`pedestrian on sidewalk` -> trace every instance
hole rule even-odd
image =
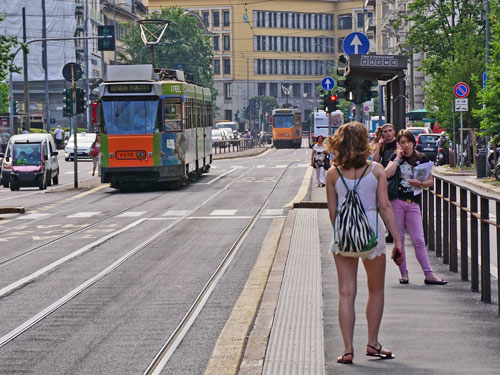
[[[398,188],[397,199],[391,200],[391,204],[395,215],[402,244],[401,250],[405,255],[404,238],[405,227],[412,241],[417,259],[425,275],[424,283],[431,285],[443,285],[448,282],[434,275],[429,260],[425,243],[421,212],[420,208],[422,188],[432,187],[434,182],[432,174],[429,175],[428,179],[422,182],[413,178],[414,167],[418,165],[429,161],[425,155],[418,153],[415,149],[415,139],[413,134],[409,129],[404,129],[399,131],[397,138],[398,146],[385,170],[387,178],[391,178],[395,174],[397,169],[400,169],[401,176]],[[402,284],[408,284],[409,280],[406,260],[405,256],[400,266],[401,279],[398,281]]]
[[[323,143],[324,138],[321,134],[316,138],[317,142],[314,146],[312,150],[311,159],[311,166],[315,169],[316,173],[316,179],[317,187],[325,187],[325,172],[324,163],[327,156]]]
[[[387,180],[383,167],[377,163],[371,163],[363,178],[357,181],[363,173],[370,161],[367,160],[372,152],[372,147],[369,142],[368,132],[365,126],[358,122],[350,122],[340,127],[333,137],[328,137],[325,141],[326,150],[333,153],[332,163],[339,168],[350,190],[355,188],[360,198],[371,228],[374,232],[378,226],[377,245],[367,255],[362,257],[363,264],[367,275],[369,296],[366,307],[366,315],[368,326],[368,340],[365,355],[384,358],[393,358],[392,351],[383,348],[379,342],[378,335],[384,308],[384,284],[386,265],[386,257],[385,228],[379,217],[378,212],[394,237],[394,245],[391,258],[400,263],[402,259],[397,257],[397,248],[401,248],[401,241],[397,226],[387,194]],[[353,339],[355,320],[355,301],[357,289],[357,279],[358,257],[348,257],[341,254],[337,246],[333,242],[332,250],[337,270],[339,290],[339,322],[344,344],[344,351],[342,356],[337,358],[337,362],[343,364],[352,364],[354,353]],[[328,208],[331,222],[333,227],[336,215],[346,196],[347,190],[336,168],[330,168],[326,178],[327,198]],[[379,207],[377,213],[377,201]]]
[[[100,150],[100,136],[96,134],[96,139],[92,144],[90,148],[90,155],[92,158],[93,165],[92,176],[94,176],[96,170],[99,166]],[[100,175],[100,173],[97,174]]]
[[[57,125],[57,127],[54,131],[55,142],[56,144],[56,149],[61,150],[63,147],[64,131],[62,130],[61,125]]]

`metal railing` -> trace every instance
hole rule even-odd
[[[257,146],[254,139],[241,139],[237,140],[228,140],[212,142],[212,149],[214,154],[228,153],[233,152],[237,152],[245,150],[250,149]]]
[[[449,264],[450,272],[459,272],[460,265],[461,280],[469,282],[469,255],[470,257],[470,279],[472,292],[481,292],[481,301],[491,304],[491,269],[490,265],[492,252],[496,250],[498,290],[497,303],[500,316],[500,268],[497,263],[500,258],[500,199],[480,193],[438,177],[434,175],[434,187],[424,190],[422,200],[422,213],[425,238],[430,251],[435,251],[436,257],[442,257],[443,264]],[[496,249],[492,248],[490,242],[490,228],[496,232]],[[490,203],[495,204],[496,222],[490,220]],[[458,248],[458,239],[460,239],[460,248]]]

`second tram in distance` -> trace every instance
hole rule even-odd
[[[212,121],[211,94],[209,89],[185,81],[182,71],[153,69],[152,65],[118,65],[108,67],[107,80],[100,85],[99,109],[101,181],[110,183],[112,187],[120,189],[130,188],[139,185],[153,185],[159,183],[178,185],[195,178],[209,170],[212,159],[212,150],[211,139]]]
[[[302,141],[302,114],[300,110],[295,108],[279,108],[272,111],[271,123],[273,131],[273,145],[277,148],[300,148]]]

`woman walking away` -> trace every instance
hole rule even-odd
[[[324,137],[320,135],[316,139],[318,144],[315,144],[312,151],[311,160],[311,165],[316,171],[316,177],[317,187],[325,187],[325,173],[324,162],[327,156],[325,152],[325,149],[323,145]]]
[[[399,131],[397,138],[398,145],[396,151],[392,156],[385,170],[387,178],[392,178],[399,167],[401,177],[397,194],[397,199],[391,200],[391,203],[397,223],[400,237],[402,238],[402,252],[405,253],[404,242],[404,233],[405,227],[409,234],[415,250],[415,254],[425,276],[424,283],[430,285],[445,285],[447,282],[434,275],[430,265],[425,243],[420,206],[422,188],[433,186],[433,177],[431,173],[426,180],[422,181],[414,178],[414,171],[416,166],[429,161],[427,157],[415,151],[415,139],[413,134],[410,130],[404,129]],[[398,281],[402,284],[408,284],[409,282],[406,260],[404,260],[400,266],[401,279]]]
[[[355,190],[360,199],[372,231],[377,234],[377,244],[369,251],[356,254],[364,254],[357,257],[341,252],[337,243],[332,243],[332,250],[337,271],[339,290],[339,322],[344,344],[344,354],[337,358],[337,362],[343,364],[352,364],[354,356],[353,336],[355,323],[355,301],[357,290],[357,276],[358,260],[361,256],[367,276],[369,294],[366,309],[366,315],[368,326],[368,338],[365,355],[382,358],[394,358],[391,350],[383,349],[379,341],[378,335],[384,308],[384,285],[386,262],[385,228],[378,214],[378,212],[394,237],[394,245],[391,258],[398,264],[403,260],[397,249],[401,247],[400,237],[387,193],[387,181],[383,167],[379,164],[367,161],[373,150],[369,143],[368,131],[364,125],[358,122],[351,122],[340,127],[333,137],[328,137],[325,141],[325,149],[333,153],[332,163],[337,168],[330,168],[326,178],[327,200],[330,219],[336,231],[335,218],[342,211],[342,205],[349,191]],[[351,235],[356,231],[353,227]]]
[[[93,164],[92,177],[93,175],[94,177],[96,168],[98,168],[99,161],[100,147],[100,142],[99,135],[96,135],[96,139],[92,144],[90,150],[90,155],[92,158]]]

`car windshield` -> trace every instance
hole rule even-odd
[[[273,125],[276,128],[289,128],[293,127],[293,116],[291,115],[282,115],[280,116],[274,116],[274,120]]]
[[[89,146],[94,142],[96,138],[96,134],[84,134],[82,133],[77,135],[77,143],[79,147],[83,146],[84,145],[89,145]],[[74,135],[71,135],[68,141],[68,145],[74,146]]]
[[[217,129],[228,128],[229,128],[233,131],[236,131],[236,124],[230,123],[217,123],[216,126]]]
[[[102,105],[105,125],[107,134],[152,134],[154,133],[159,101],[158,98],[142,99],[124,100],[104,100]]]
[[[420,142],[425,143],[434,143],[438,141],[439,137],[439,136],[421,135],[420,138]]]
[[[41,162],[41,143],[15,143],[13,146],[13,165],[39,165]]]

